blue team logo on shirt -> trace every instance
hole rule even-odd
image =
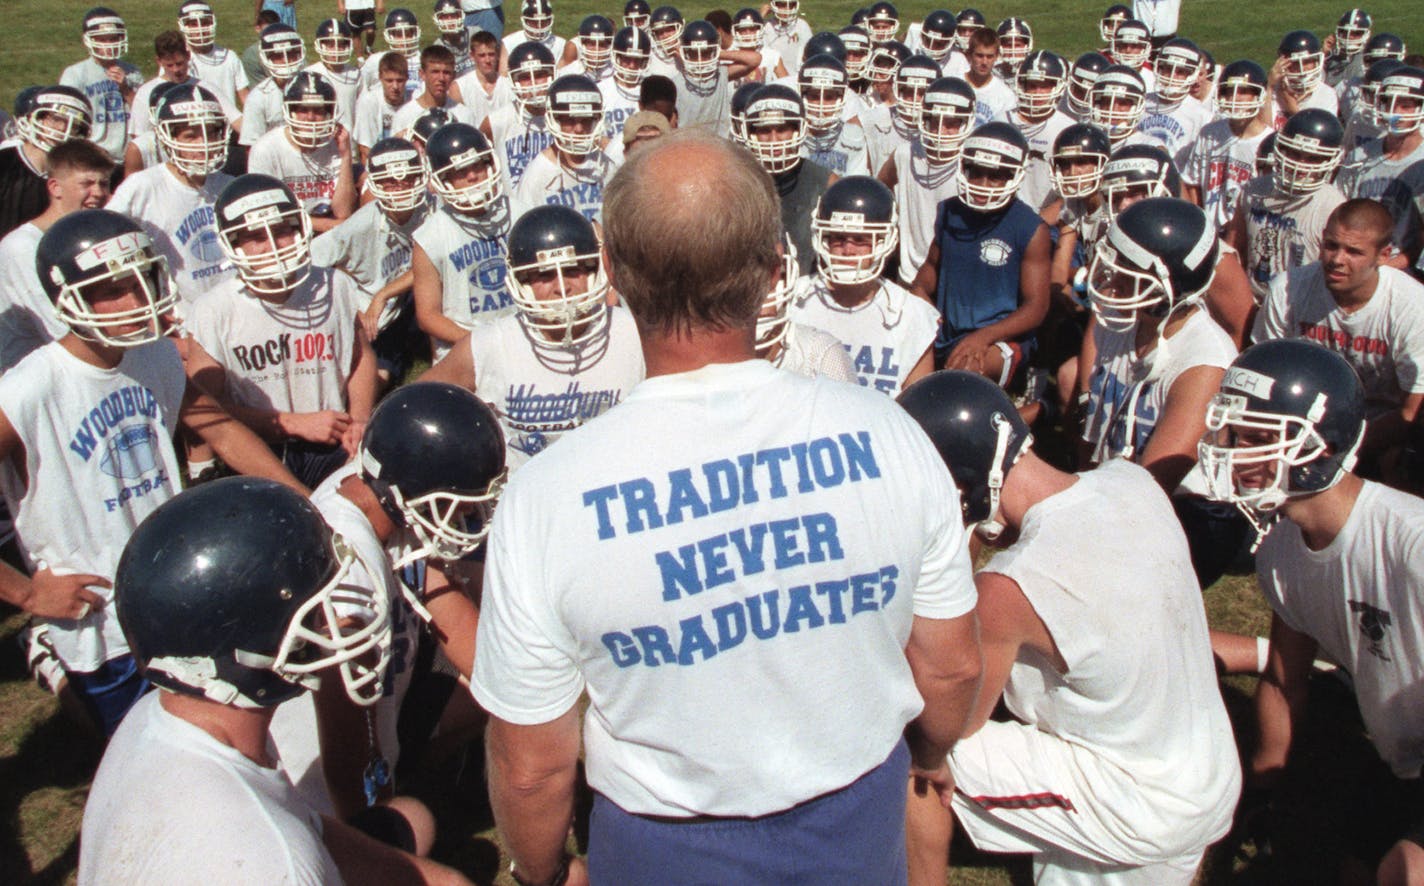
[[[206,264],[214,263],[220,261],[223,257],[216,231],[210,228],[202,231],[190,244],[190,251],[195,258]]]
[[[476,265],[470,277],[472,283],[479,287],[488,291],[501,290],[504,286],[507,269],[506,263],[502,257],[492,257]]]
[[[114,435],[107,443],[99,465],[104,473],[123,480],[136,480],[154,470],[159,462],[156,448],[159,444],[157,433],[148,424],[124,428]]]

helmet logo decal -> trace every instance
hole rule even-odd
[[[95,244],[74,256],[74,264],[81,270],[90,271],[102,265],[107,265],[114,269],[114,263],[149,247],[149,237],[140,233],[135,232],[121,235]]]
[[[1227,370],[1222,382],[1222,387],[1240,391],[1250,396],[1262,399],[1269,399],[1272,395],[1275,379],[1250,369],[1241,367],[1232,367]]]

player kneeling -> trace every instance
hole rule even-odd
[[[1031,435],[1006,394],[985,378],[966,372],[940,372],[913,384],[898,398],[934,440],[960,491],[965,520],[990,544],[1003,534],[1008,544],[976,577],[984,668],[982,685],[962,737],[938,772],[916,772],[935,787],[939,796],[911,797],[908,823],[911,883],[944,884],[952,812],[977,847],[990,852],[1033,853],[1035,883],[1092,882],[1191,883],[1206,847],[1228,831],[1242,779],[1234,738],[1215,680],[1206,619],[1183,532],[1167,497],[1147,471],[1122,459],[1076,476],[1055,469],[1031,452]],[[1018,721],[988,720],[1001,697]]]

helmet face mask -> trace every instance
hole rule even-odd
[[[1133,69],[1141,68],[1149,59],[1151,52],[1151,43],[1149,33],[1144,25],[1139,22],[1132,21],[1119,25],[1115,31],[1111,43],[1111,49],[1114,62]]]
[[[1324,74],[1324,54],[1319,41],[1310,31],[1292,31],[1283,38],[1278,50],[1277,57],[1285,60],[1283,82],[1288,91],[1300,96],[1308,95],[1322,82]]]
[[[283,117],[288,137],[299,148],[314,149],[322,147],[331,142],[336,130],[336,95],[333,87],[317,73],[303,73],[292,81],[284,91]]]
[[[1292,116],[1283,128],[1276,133],[1274,149],[1274,185],[1280,193],[1290,196],[1303,196],[1319,190],[1330,181],[1343,155],[1342,142],[1344,133],[1334,115],[1324,111],[1307,109]]]
[[[745,8],[737,12],[732,21],[732,45],[733,49],[754,50],[760,50],[763,44],[765,24],[764,20],[758,10],[751,8]]]
[[[421,30],[418,20],[414,14],[406,9],[395,9],[387,14],[383,29],[383,38],[390,49],[402,55],[411,56],[420,50]]]
[[[513,57],[523,48],[538,45],[525,43],[512,54],[509,65],[509,75],[516,102],[527,113],[538,115],[545,113],[549,88],[555,78],[555,68],[550,54],[530,51],[517,59]]]
[[[720,64],[720,39],[716,30],[711,24],[703,21],[694,21],[686,26],[679,36],[681,66],[688,80],[695,82],[709,83],[717,78]]]
[[[663,6],[655,10],[650,20],[648,31],[653,44],[661,55],[666,57],[677,53],[685,22],[680,12],[673,7]]]
[[[46,152],[58,144],[71,139],[88,137],[91,131],[92,113],[90,104],[83,96],[67,87],[45,87],[35,96],[33,108],[16,121],[17,129],[22,139]]]
[[[585,69],[591,71],[601,71],[610,64],[615,32],[611,21],[601,16],[590,16],[581,23],[577,43],[579,58]]]
[[[527,40],[539,42],[547,40],[552,33],[554,18],[552,9],[547,0],[526,0],[521,9],[521,27]]]
[[[782,236],[783,249],[780,270],[762,305],[756,324],[756,343],[755,348],[757,356],[765,358],[772,349],[781,345],[788,334],[790,322],[788,310],[799,274],[796,248],[788,237]],[[785,351],[776,354],[775,362],[778,366]]]
[[[1114,71],[1110,69],[1098,77],[1089,96],[1091,122],[1103,129],[1115,144],[1136,130],[1144,115],[1146,97],[1141,81],[1129,72]]]
[[[898,12],[893,5],[885,2],[880,2],[873,5],[863,25],[867,30],[872,43],[881,43],[896,39],[900,24],[898,17]]]
[[[182,4],[177,21],[178,28],[190,50],[197,51],[205,51],[215,43],[216,29],[216,19],[211,7],[204,3],[190,3]]]
[[[1156,79],[1156,92],[1165,102],[1174,103],[1185,99],[1195,85],[1202,69],[1203,61],[1199,51],[1183,44],[1174,44],[1170,42],[1158,54],[1153,68]]]
[[[958,157],[963,144],[973,127],[974,107],[972,89],[954,89],[955,84],[936,81],[926,93],[918,124],[920,142],[929,161],[934,165],[947,165]]]
[[[625,26],[614,36],[611,52],[614,79],[621,85],[628,89],[638,87],[646,75],[652,51],[651,41],[646,32]]]
[[[1100,37],[1104,44],[1111,44],[1115,31],[1121,23],[1131,18],[1131,10],[1127,5],[1115,4],[1109,8],[1100,19],[1099,26]]]
[[[128,46],[128,35],[125,21],[110,9],[100,7],[90,11],[83,20],[82,41],[91,57],[98,61],[117,61],[127,54]]]
[[[1108,330],[1120,332],[1131,330],[1136,326],[1139,311],[1149,310],[1171,299],[1159,276],[1129,265],[1106,239],[1098,244],[1087,274],[1087,287],[1094,319]]]
[[[851,286],[872,282],[880,276],[887,260],[898,245],[898,217],[893,211],[889,222],[869,221],[860,213],[829,212],[827,218],[821,218],[819,213],[812,219],[813,247],[817,257],[820,277],[829,284]]]
[[[465,124],[453,123],[439,129],[426,144],[425,163],[430,187],[443,201],[454,209],[469,214],[483,213],[503,195],[502,177],[498,153],[494,151],[479,130]]]
[[[1364,10],[1356,8],[1345,13],[1338,22],[1335,33],[1337,44],[1346,57],[1353,57],[1361,52],[1371,37],[1372,21],[1369,15]]]
[[[1067,87],[1067,79],[1061,59],[1046,52],[1037,52],[1028,57],[1018,66],[1013,86],[1020,113],[1031,120],[1051,115],[1057,108],[1060,100]]]
[[[567,154],[579,156],[590,154],[600,146],[604,128],[603,97],[592,81],[577,74],[559,78],[550,88],[546,116],[548,127],[558,148]]]
[[[1265,71],[1253,62],[1244,60],[1230,63],[1222,71],[1216,92],[1218,111],[1227,119],[1237,121],[1251,120],[1257,116],[1265,102],[1267,89]]]
[[[893,80],[893,90],[896,101],[892,108],[895,116],[908,127],[917,129],[922,112],[924,97],[930,86],[939,76],[938,67],[923,57],[912,57],[896,69]]]
[[[557,347],[574,349],[607,332],[606,303],[609,287],[599,251],[579,253],[571,245],[538,251],[538,259],[532,263],[509,266],[505,281],[525,326],[533,333],[536,344],[552,343]],[[549,275],[552,287],[543,298],[536,292],[535,283],[541,275]]]
[[[1051,159],[1051,173],[1055,188],[1063,198],[1086,198],[1100,190],[1104,170],[1109,160],[1111,148],[1110,143],[1102,132],[1089,124],[1076,124],[1063,130],[1055,141]]]
[[[224,254],[237,268],[238,274],[247,288],[260,295],[285,295],[309,278],[311,268],[310,253],[311,228],[309,218],[287,188],[275,179],[250,174],[237,178],[225,188],[216,205],[219,244]]]
[[[135,223],[104,210],[83,210],[67,225],[60,227],[47,244],[43,239],[36,260],[48,266],[48,275],[40,279],[54,304],[55,315],[82,339],[108,347],[125,349],[155,342],[164,335],[167,317],[177,305],[177,297],[171,285],[166,258],[157,254],[149,237]],[[81,227],[87,218],[105,221],[103,239],[96,239]],[[134,307],[119,308],[114,306],[124,298]]]
[[[1405,135],[1417,131],[1424,120],[1424,71],[1406,67],[1388,75],[1382,81],[1371,104],[1375,121],[1393,135]]]
[[[840,123],[846,100],[847,77],[843,69],[829,58],[819,57],[817,62],[804,64],[798,74],[799,90],[803,104],[806,123],[810,130],[820,132],[830,130]]]
[[[435,4],[433,15],[433,21],[438,31],[446,37],[457,37],[465,32],[464,14],[460,3],[456,0],[441,0]]]
[[[951,22],[948,31],[930,30],[928,20],[922,28],[921,34],[920,51],[937,62],[941,63],[946,60],[956,44],[956,35]]]
[[[1000,44],[1000,56],[998,64],[1008,71],[1015,72],[1033,50],[1033,39],[1032,32],[1025,20],[1017,18],[1010,18],[1001,23],[998,29]]]
[[[222,107],[214,97],[196,87],[174,86],[159,104],[154,125],[155,136],[171,163],[188,176],[206,176],[221,169],[227,158],[229,129]],[[174,95],[173,90],[184,90]]]
[[[781,25],[789,25],[794,23],[799,16],[799,0],[771,0],[770,7],[774,17]]]
[[[385,139],[373,146],[368,159],[367,186],[383,210],[389,213],[400,213],[412,211],[425,202],[428,182],[428,176],[420,155],[413,145],[401,139]]]

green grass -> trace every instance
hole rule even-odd
[[[100,750],[63,716],[56,701],[29,682],[14,637],[23,620],[12,614],[0,621],[0,817],[0,883],[62,883],[72,880],[77,857],[77,836],[87,784]],[[1339,852],[1334,799],[1371,760],[1350,700],[1327,680],[1316,680],[1314,712],[1286,790],[1290,860],[1274,874],[1276,882],[1317,882],[1329,878]],[[1243,5],[1235,0],[1188,0],[1183,6],[1180,32],[1197,40],[1222,63],[1245,57],[1268,61],[1282,32],[1308,26],[1323,36],[1348,4],[1342,0]],[[54,81],[63,67],[82,57],[77,25],[92,0],[11,0],[2,5],[5,25],[0,41],[0,99],[8,108],[20,87]],[[483,797],[477,751],[462,772],[451,769],[418,788],[443,815],[437,856],[458,866],[479,883],[508,882]],[[1097,18],[1107,2],[1024,0],[1011,4],[999,2],[979,6],[992,22],[1010,13],[1027,18],[1035,29],[1037,45],[1071,55],[1098,46]],[[1262,633],[1270,620],[1251,576],[1230,574],[1206,592],[1205,603],[1212,626],[1250,634]],[[157,31],[172,27],[177,0],[137,3],[113,3],[130,23],[130,60],[153,74],[152,40]],[[977,855],[956,845],[952,884],[1021,883],[1027,875],[1026,865]],[[1424,6],[1402,0],[1369,3],[1377,29],[1397,32],[1416,49],[1424,48]],[[211,0],[219,18],[219,43],[240,52],[255,40],[250,0]],[[1249,741],[1249,699],[1253,681],[1234,679],[1223,682],[1223,693],[1243,741]],[[581,0],[559,0],[557,31],[570,35],[583,15],[596,11],[620,15],[622,0],[601,4]],[[1261,874],[1246,863],[1214,858],[1199,881],[1210,883],[1261,882]],[[860,4],[850,2],[804,3],[802,7],[816,28],[838,28]],[[309,37],[319,18],[334,11],[334,3],[298,0],[301,29]],[[429,0],[410,2],[429,34]],[[900,4],[907,23],[935,7]],[[713,7],[708,4],[682,8],[689,19]],[[506,4],[509,24],[516,25],[518,7]]]

